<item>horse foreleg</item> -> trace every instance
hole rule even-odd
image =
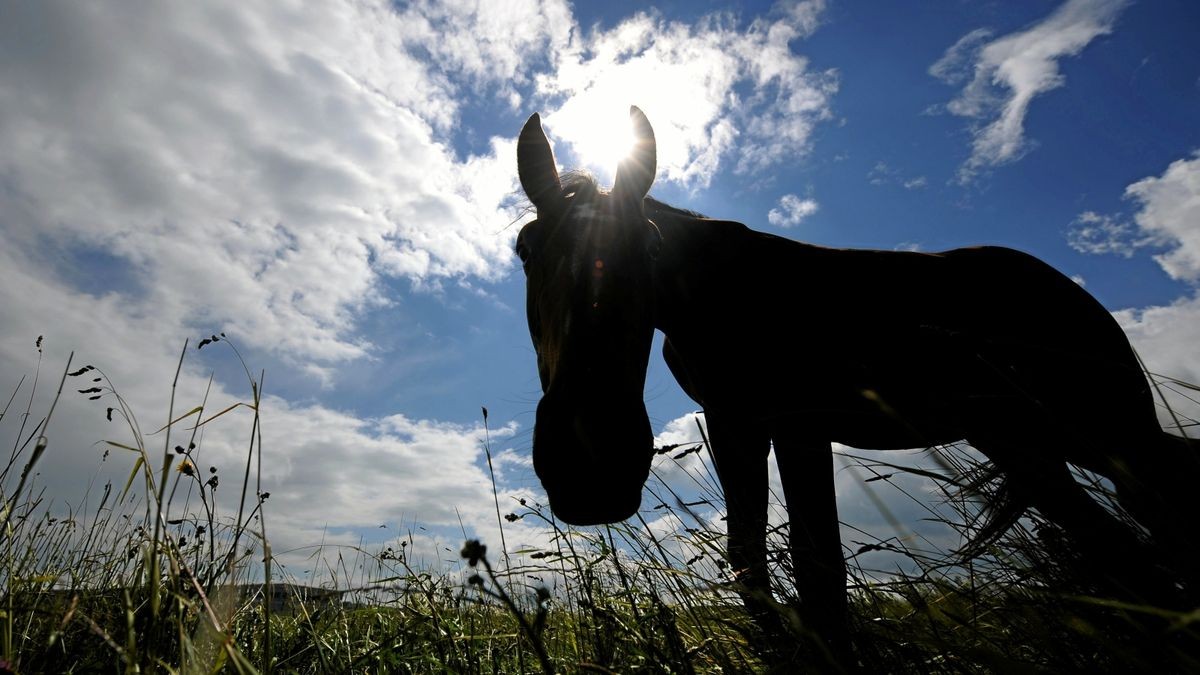
[[[841,544],[834,485],[832,448],[828,442],[817,442],[797,437],[788,429],[777,429],[773,434],[775,453],[787,506],[790,529],[789,538],[794,580],[800,601],[800,614],[806,628],[820,638],[833,654],[844,658],[848,653],[846,570]]]
[[[751,614],[758,622],[770,621],[770,590],[765,541],[767,514],[769,436],[764,428],[707,411],[706,416],[712,455],[725,497],[727,516],[727,555],[738,585],[738,591]]]

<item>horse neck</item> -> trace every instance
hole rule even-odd
[[[670,336],[673,329],[702,320],[716,298],[711,289],[719,288],[733,280],[725,278],[733,267],[729,262],[745,244],[749,231],[744,225],[730,221],[713,220],[678,214],[667,214],[653,217],[663,236],[662,251],[655,266],[654,282],[655,302],[655,327]]]

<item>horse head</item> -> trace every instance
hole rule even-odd
[[[662,239],[657,227],[645,217],[643,202],[655,177],[656,149],[653,132],[644,114],[635,107],[630,112],[635,131],[634,149],[618,168],[612,191],[599,190],[593,181],[576,177],[560,180],[551,147],[535,114],[527,121],[518,139],[518,168],[521,185],[536,210],[536,219],[523,227],[515,245],[526,275],[528,322],[544,396],[538,404],[533,437],[533,462],[555,515],[570,524],[583,525],[617,522],[636,513],[653,454],[653,437],[642,397],[654,326],[653,268]]]

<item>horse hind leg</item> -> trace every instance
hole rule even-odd
[[[1072,475],[1061,453],[1055,453],[1051,448],[990,440],[971,439],[971,444],[990,458],[1004,472],[1007,486],[1017,503],[1031,506],[1063,530],[1082,559],[1081,572],[1097,572],[1096,582],[1132,601],[1162,604],[1175,590],[1162,581],[1145,556],[1145,548],[1133,531],[1091,497]]]
[[[1200,441],[1158,431],[1140,442],[1132,441],[1121,446],[1128,449],[1114,461],[1113,481],[1120,505],[1147,530],[1167,566],[1186,581],[1193,593],[1200,593],[1200,574],[1196,561],[1200,554],[1200,503],[1196,496],[1197,484],[1200,480]]]

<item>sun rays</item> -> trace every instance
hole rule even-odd
[[[579,164],[586,167],[608,181],[612,180],[621,161],[628,157],[634,146],[635,141],[632,124],[628,114],[628,103],[596,106],[575,111],[572,122],[564,131]]]

